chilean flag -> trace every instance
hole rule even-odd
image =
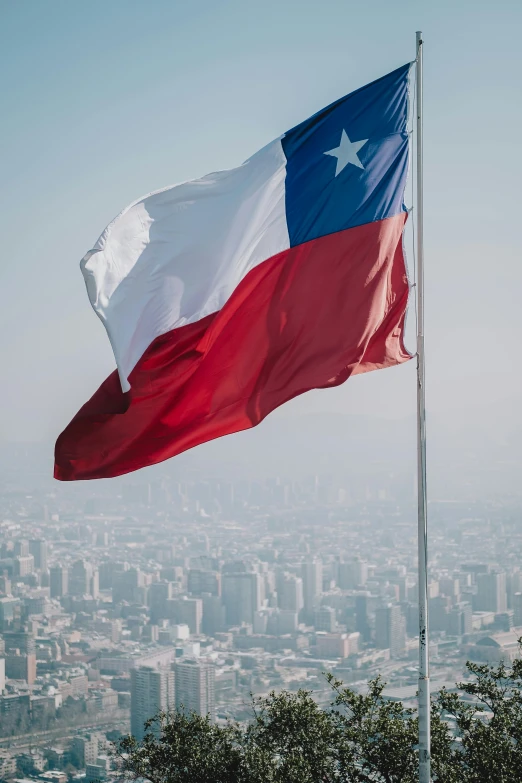
[[[409,289],[401,241],[407,213],[403,201],[408,168],[409,140],[407,128],[410,63],[340,99],[275,140],[238,167],[148,194],[125,209],[109,225],[80,263],[91,304],[105,326],[118,367],[85,404],[56,441],[55,478],[62,480],[96,479],[116,476],[163,461],[208,440],[255,426],[277,407],[308,390],[339,385],[352,375],[405,362],[412,357],[402,342]]]

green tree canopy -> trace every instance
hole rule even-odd
[[[121,737],[115,744],[114,756],[122,774],[131,779],[145,778],[153,783],[415,783],[418,778],[417,736],[418,726],[415,712],[397,701],[389,701],[384,696],[385,683],[378,677],[370,681],[366,693],[358,694],[330,675],[325,676],[332,689],[332,703],[326,710],[318,706],[310,691],[270,693],[267,697],[252,699],[252,718],[246,725],[230,722],[224,725],[213,724],[209,718],[182,712],[162,713],[148,722],[145,738],[140,742],[130,736]],[[441,691],[432,701],[432,776],[439,783],[522,783],[522,660],[517,660],[512,664],[466,664],[472,680],[457,685],[458,692]]]

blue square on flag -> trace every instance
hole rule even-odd
[[[340,99],[287,132],[281,141],[286,158],[286,215],[291,246],[350,228],[390,217],[404,209],[402,196],[408,170],[408,144],[407,117],[409,64]]]

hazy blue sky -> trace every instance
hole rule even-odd
[[[515,405],[521,391],[522,277],[521,229],[522,121],[522,3],[518,0],[413,2],[317,0],[6,0],[0,2],[1,209],[2,245],[0,267],[1,438],[52,439],[115,366],[103,328],[89,306],[78,264],[105,226],[127,203],[151,190],[237,164],[273,138],[334,99],[414,58],[415,30],[421,28],[425,36],[425,158],[428,406],[433,412],[462,414],[471,408],[492,421]],[[338,389],[308,394],[286,407],[288,411],[337,409],[348,412],[371,411],[386,417],[414,413],[414,362],[406,366],[354,379]]]

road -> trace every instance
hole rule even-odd
[[[125,733],[130,731],[130,720],[119,716],[115,717],[110,721],[102,720],[93,723],[92,716],[89,716],[89,720],[84,723],[77,723],[69,728],[63,726],[46,731],[42,731],[28,734],[14,736],[6,738],[0,738],[0,748],[21,749],[38,745],[45,745],[49,740],[58,739],[75,734],[81,734],[91,731],[96,732],[113,730],[117,729]]]

